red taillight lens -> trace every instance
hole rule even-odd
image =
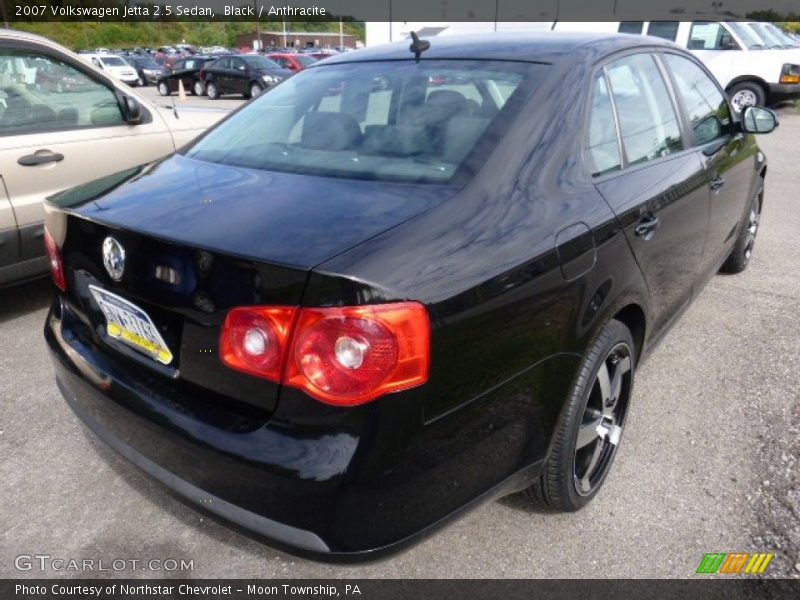
[[[266,307],[236,308],[229,313],[224,326],[220,346],[221,359],[228,366],[300,389],[318,400],[337,405],[350,406],[367,402],[387,393],[417,386],[427,381],[429,369],[430,328],[427,311],[423,305],[414,302],[352,307],[316,308]],[[267,347],[273,348],[274,353],[261,352]]]
[[[221,335],[219,351],[222,362],[231,368],[276,381],[280,380],[285,355],[288,345],[290,332],[296,309],[292,307],[245,307],[232,309],[227,315]]]
[[[49,231],[45,227],[44,234],[44,241],[48,258],[49,265],[53,281],[57,287],[63,291],[66,291],[66,281],[61,254],[60,250]]]

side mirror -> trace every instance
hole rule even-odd
[[[126,117],[126,121],[130,124],[137,124],[141,122],[143,115],[142,107],[136,99],[130,96],[125,95],[123,98],[123,109]]]
[[[734,50],[738,49],[738,45],[729,34],[723,34],[720,39],[719,44],[720,49],[725,50]]]
[[[748,106],[743,110],[741,121],[741,127],[743,131],[747,133],[760,134],[768,133],[774,130],[779,124],[776,114],[772,110],[760,107]]]

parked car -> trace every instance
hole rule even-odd
[[[794,49],[772,49],[746,22],[697,20],[693,21],[641,21],[590,23],[557,22],[554,27],[556,31],[584,30],[599,31],[613,30],[629,34],[645,34],[676,42],[702,60],[730,96],[734,110],[738,113],[746,106],[764,106],[800,97],[800,54]]]
[[[136,55],[130,56],[125,59],[136,71],[138,76],[138,85],[143,86],[155,84],[166,74],[166,70],[160,65],[150,56],[143,56]]]
[[[266,56],[280,67],[286,69],[296,72],[301,70],[317,62],[317,59],[309,55],[293,53],[279,53],[268,53]]]
[[[134,67],[125,61],[122,57],[111,54],[84,54],[80,57],[89,62],[96,67],[106,72],[111,76],[129,85],[138,85],[139,81],[139,77]]]
[[[157,84],[159,93],[163,96],[167,96],[179,90],[179,81],[182,82],[184,90],[198,96],[204,95],[205,91],[205,85],[203,79],[202,69],[220,57],[210,56],[196,55],[180,59],[175,62],[170,72],[164,72]]]
[[[226,94],[241,94],[248,99],[257,96],[263,91],[276,85],[294,73],[290,70],[283,69],[274,62],[264,56],[247,54],[238,54],[223,57],[203,68],[203,81],[205,85],[207,95],[210,99],[215,100]]]
[[[8,30],[0,30],[0,214],[0,286],[47,273],[47,260],[42,242],[44,214],[42,206],[45,197],[64,189],[163,157],[189,141],[223,116],[225,112],[180,108],[180,120],[171,111],[154,106],[104,71],[94,68],[66,49],[39,36]]]
[[[165,160],[54,196],[47,206],[47,241],[56,294],[45,328],[60,391],[79,419],[128,459],[185,498],[297,553],[368,557],[397,548],[479,501],[521,490],[548,510],[577,511],[598,493],[618,451],[633,393],[636,367],[716,271],[741,272],[750,261],[762,207],[766,161],[752,134],[771,131],[777,120],[770,110],[748,106],[738,119],[714,77],[698,59],[671,43],[637,36],[519,34],[437,38],[415,55],[406,42],[355,51],[307,68],[236,112],[191,145]],[[447,89],[429,83],[435,73],[458,83]],[[373,90],[378,76],[389,79],[389,89]]]

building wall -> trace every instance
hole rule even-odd
[[[299,32],[287,32],[286,37],[286,42],[289,47],[305,48],[309,45],[321,48],[339,46],[341,41],[345,47],[356,48],[356,41],[355,36],[345,35],[340,39],[339,33],[327,33],[323,34],[317,33],[308,34]],[[261,39],[263,47],[275,46],[282,47],[284,44],[284,38],[282,32],[261,32]],[[253,47],[254,42],[257,38],[256,33],[242,35],[237,37],[237,47]]]

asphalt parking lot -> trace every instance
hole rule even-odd
[[[607,484],[593,503],[579,513],[553,516],[535,513],[516,497],[485,504],[411,549],[382,561],[348,566],[321,564],[291,557],[245,537],[182,503],[85,432],[58,394],[41,332],[51,291],[45,279],[0,292],[0,474],[4,500],[0,505],[0,577],[92,576],[92,572],[17,571],[16,556],[42,554],[69,559],[192,559],[193,572],[121,571],[113,574],[133,576],[258,577],[692,577],[705,552],[762,551],[776,554],[765,575],[800,577],[800,328],[796,325],[800,309],[800,216],[796,165],[800,150],[800,113],[784,107],[778,131],[761,139],[770,164],[762,225],[751,267],[739,276],[716,276],[639,371],[625,438]],[[188,104],[232,106],[240,100],[211,101],[189,97]]]
[[[179,109],[181,106],[211,108],[232,110],[242,105],[246,100],[240,95],[226,95],[217,100],[211,100],[206,96],[198,97],[193,95],[187,90],[185,95],[186,99],[181,101],[177,92],[172,95],[176,105]],[[158,92],[156,86],[145,86],[133,88],[135,92],[143,96],[154,103],[159,106],[172,106],[172,101],[169,97],[161,96]]]

